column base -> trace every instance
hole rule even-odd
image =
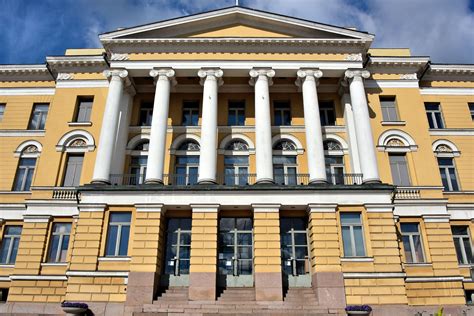
[[[283,301],[283,293],[282,278],[282,274],[278,272],[260,272],[255,274],[255,293],[257,301]]]
[[[147,185],[164,185],[164,184],[163,180],[159,179],[146,179],[144,183]]]
[[[216,281],[217,281],[215,272],[192,272],[189,276],[189,283],[188,294],[189,300],[208,301],[216,301]]]
[[[380,179],[365,179],[367,180],[363,180],[362,183],[365,184],[380,184],[382,183]]]
[[[320,185],[320,186],[324,185],[328,185],[330,183],[325,179],[312,179],[314,180],[309,180],[309,185]]]
[[[159,275],[154,272],[138,272],[130,271],[128,279],[127,292],[125,305],[130,306],[141,306],[144,304],[150,304],[152,303],[158,288],[159,280]]]
[[[217,181],[214,179],[200,179],[199,181],[198,179],[198,184],[217,184]]]
[[[111,184],[110,180],[104,179],[93,179],[91,182],[91,184],[96,184],[109,185]]]
[[[275,184],[274,180],[272,179],[268,179],[268,178],[266,179],[258,179],[255,183],[255,185],[266,184]]]
[[[344,280],[342,272],[315,272],[312,276],[312,286],[316,294],[321,305],[326,306],[332,308],[344,308],[346,305],[346,300],[344,284]]]

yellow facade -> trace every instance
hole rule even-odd
[[[159,305],[167,294],[185,289],[186,302],[161,308],[187,310],[191,301],[218,301],[235,288],[253,291],[253,299],[267,305],[275,301],[289,302],[292,291],[311,288],[320,307],[342,314],[346,305],[370,304],[379,313],[388,313],[395,304],[401,314],[444,306],[456,313],[466,310],[474,295],[472,245],[474,230],[474,68],[464,65],[436,65],[427,58],[412,57],[408,49],[369,49],[373,36],[362,32],[315,23],[303,27],[296,20],[270,23],[266,12],[256,16],[241,8],[223,9],[232,17],[225,23],[207,14],[208,27],[192,19],[177,19],[178,27],[160,22],[143,29],[131,28],[101,35],[104,49],[68,49],[64,56],[46,58],[51,74],[45,67],[16,65],[16,70],[0,68],[0,106],[4,105],[0,123],[0,216],[1,220],[0,285],[9,312],[27,302],[41,303],[54,313],[62,300],[88,302],[95,311],[105,303],[110,313],[158,312],[148,306],[155,300]],[[203,130],[209,122],[208,107],[198,73],[200,69],[221,69],[224,74],[216,96],[216,183],[197,184],[197,173],[207,162],[186,162],[201,156]],[[169,105],[163,137],[163,184],[147,183],[151,157],[145,144],[153,143],[159,126],[153,124],[156,111],[164,105],[155,100],[159,84],[149,74],[151,69],[174,69],[175,86],[170,79]],[[275,70],[268,78],[269,132],[274,184],[256,184],[262,171],[256,167],[262,156],[256,118],[261,99],[256,98],[257,83],[249,84],[249,70]],[[299,71],[309,68],[323,72],[315,87],[323,123],[320,136],[308,133],[307,105]],[[354,118],[358,105],[349,72],[367,71],[371,76],[362,78],[368,116],[366,125]],[[311,185],[313,157],[307,145],[315,143],[324,153],[327,184]],[[366,142],[374,144],[375,169],[380,180],[370,183],[364,178],[369,152],[364,150]],[[103,71],[128,71],[121,79],[120,101],[114,101],[112,81],[103,76]],[[40,128],[31,128],[37,105],[48,104],[46,123]],[[242,102],[242,120],[235,124],[228,106],[235,101]],[[110,167],[108,184],[98,184],[96,175],[104,165]],[[82,100],[93,100],[87,120],[79,120]],[[192,101],[199,105],[190,117],[197,124],[186,124],[186,104]],[[102,161],[100,149],[110,145],[114,150],[110,161]],[[372,140],[357,139],[360,130],[369,127]],[[72,172],[72,158],[80,157],[80,175]],[[171,228],[176,219],[190,222],[190,228]],[[56,224],[71,224],[67,235],[55,231]],[[35,161],[27,176],[21,173],[27,160]],[[103,130],[104,123],[115,120],[116,131]],[[430,127],[429,119],[440,117],[443,126]],[[189,141],[201,145],[197,150],[181,147]],[[244,150],[229,147],[234,140],[245,144]],[[392,114],[387,114],[387,100],[394,100]],[[167,48],[160,51],[148,45],[157,42]],[[437,106],[439,115],[427,112],[430,105]],[[240,157],[247,161],[241,165],[229,162]],[[14,228],[22,227],[20,235],[11,235]],[[465,236],[463,247],[459,246],[459,234]],[[442,170],[448,170],[448,179],[442,179]],[[329,115],[321,109],[330,103]],[[51,260],[54,250],[61,260]],[[147,157],[148,165],[136,161]],[[245,234],[252,235],[245,245]],[[59,253],[57,242],[65,248]],[[226,285],[221,294],[221,279]],[[452,163],[445,169],[442,161]],[[9,245],[17,240],[17,249]]]

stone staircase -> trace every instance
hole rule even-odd
[[[133,316],[190,315],[198,315],[202,316],[226,314],[227,315],[276,315],[280,316],[287,315],[311,315],[326,316],[345,315],[344,311],[319,306],[317,298],[312,289],[308,288],[294,288],[287,291],[283,301],[278,302],[270,301],[256,301],[254,288],[228,288],[223,290],[218,297],[216,301],[188,301],[188,295],[187,288],[169,288],[151,304],[145,304],[140,312],[134,312]]]

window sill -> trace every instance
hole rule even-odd
[[[0,264],[0,268],[14,268],[15,265],[13,264]]]
[[[98,261],[106,261],[104,262],[113,261],[111,262],[118,261],[131,261],[131,257],[100,257],[99,256]]]
[[[459,268],[474,268],[474,264],[459,264]]]
[[[406,121],[381,121],[381,125],[384,126],[404,126],[406,125]]]
[[[92,126],[92,122],[88,121],[90,122],[68,122],[68,126]]]
[[[341,257],[340,260],[342,262],[374,262],[374,258],[372,257]]]
[[[67,266],[67,263],[65,262],[59,262],[57,263],[41,263],[41,266],[47,266],[45,267],[52,266]]]
[[[33,192],[29,191],[0,191],[0,194],[30,194]]]
[[[431,263],[402,263],[406,266],[404,267],[431,267],[434,265]]]

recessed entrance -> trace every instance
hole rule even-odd
[[[191,239],[191,218],[170,218],[167,222],[166,247],[165,251],[164,272],[163,276],[161,278],[161,285],[165,287],[171,287],[188,286],[189,282],[190,253]]]
[[[218,264],[218,275],[217,280],[219,288],[234,287],[253,287],[253,223],[252,218],[246,218],[224,217],[219,220],[219,241]]]
[[[307,227],[308,223],[306,218],[294,217],[282,217],[280,221],[281,247],[283,280],[283,285],[285,288],[300,287],[311,287],[310,263],[308,247],[308,238]]]

